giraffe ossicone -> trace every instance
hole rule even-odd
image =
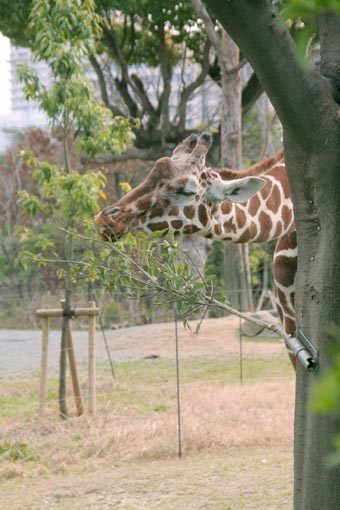
[[[148,234],[157,231],[173,231],[175,236],[195,234],[211,239],[217,239],[235,243],[262,242],[278,239],[274,257],[274,268],[275,292],[279,311],[286,333],[293,335],[295,331],[294,288],[297,258],[296,236],[293,209],[289,184],[284,164],[282,151],[258,164],[241,171],[226,169],[211,169],[206,167],[205,158],[211,144],[210,136],[205,133],[199,136],[191,135],[175,148],[171,157],[165,157],[158,160],[143,182],[115,203],[103,209],[97,216],[95,222],[101,233],[102,238],[114,242],[121,238],[128,232],[142,231]]]

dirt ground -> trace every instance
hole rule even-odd
[[[271,445],[266,449],[260,448],[240,449],[215,455],[204,455],[178,459],[111,465],[98,463],[91,471],[80,474],[74,473],[30,480],[29,488],[25,482],[12,484],[12,491],[6,490],[1,499],[0,506],[1,510],[107,510],[111,509],[128,510],[274,510],[289,510],[293,507],[291,503],[292,471],[292,456],[288,449]]]
[[[182,391],[188,402],[192,402],[193,412],[188,403],[188,417],[182,412],[189,425],[186,432],[188,436],[205,435],[202,447],[185,450],[182,459],[176,458],[176,447],[172,454],[119,457],[115,456],[114,445],[108,435],[101,437],[100,427],[118,429],[120,419],[108,411],[103,419],[103,413],[89,425],[91,418],[74,419],[60,425],[49,417],[44,420],[32,419],[26,423],[6,425],[11,436],[30,428],[42,437],[49,428],[49,435],[44,441],[56,441],[52,454],[59,460],[58,468],[54,471],[40,464],[29,472],[19,466],[5,466],[5,476],[0,476],[0,510],[155,510],[292,510],[292,444],[294,376],[292,371],[291,377],[268,382],[245,385],[226,384],[223,388],[208,387],[208,382],[188,386]],[[146,356],[155,355],[165,358],[173,358],[175,353],[174,324],[156,324],[106,332],[111,354],[115,362],[142,359]],[[227,358],[238,355],[240,349],[239,318],[205,320],[198,336],[180,326],[179,331],[180,358],[202,355]],[[77,419],[84,428],[79,430],[84,434],[85,427],[95,429],[97,420],[98,430],[88,436],[88,442],[96,440],[91,457],[83,456],[81,448],[66,453],[61,447],[58,457],[58,441],[76,431]],[[242,349],[244,358],[276,358],[286,352],[281,342],[256,341],[242,341]],[[134,430],[133,417],[129,425],[127,416],[122,423],[121,440],[139,443],[139,433],[146,442],[144,426],[139,420]],[[167,414],[148,423],[151,440],[163,434],[167,437]],[[98,339],[98,359],[105,359],[106,353],[104,344]],[[219,423],[223,425],[216,437],[209,438]],[[110,449],[102,456],[100,445],[104,442]],[[204,419],[207,425],[200,431],[198,422]],[[124,439],[124,430],[130,427],[129,435]],[[232,441],[225,436],[230,436],[232,431],[234,435]],[[16,372],[20,374],[20,367],[16,365]]]

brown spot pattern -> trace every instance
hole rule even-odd
[[[245,225],[247,221],[247,217],[245,213],[242,209],[237,209],[236,212],[236,219],[237,227],[240,229]]]
[[[153,223],[150,223],[147,225],[150,230],[153,231],[159,231],[164,230],[168,228],[168,223],[165,221],[161,222]]]
[[[284,327],[287,334],[289,334],[294,335],[295,333],[296,328],[296,324],[295,320],[294,320],[289,317],[284,317]]]
[[[204,226],[206,226],[208,222],[208,214],[206,208],[202,203],[198,208],[198,215],[200,223]]]
[[[136,201],[136,206],[138,210],[144,210],[151,206],[152,199],[149,197],[144,197]]]
[[[185,216],[189,219],[193,219],[195,215],[195,207],[192,205],[188,206],[185,206],[183,210]]]
[[[257,213],[261,203],[259,197],[256,195],[254,195],[249,201],[248,209],[249,213],[251,216],[255,216]]]
[[[262,211],[259,216],[259,223],[261,226],[261,230],[266,233],[269,233],[273,225],[271,217],[266,213],[263,211]]]
[[[296,273],[297,265],[297,257],[293,257],[281,256],[279,255],[275,257],[273,269],[275,278],[275,280],[283,286],[288,287],[294,283]]]
[[[149,216],[151,220],[153,218],[162,216],[164,212],[164,209],[158,206],[155,206],[151,211],[150,216]]]
[[[286,226],[287,226],[291,223],[293,215],[293,213],[291,209],[287,206],[285,204],[282,209],[282,217],[284,220]]]
[[[253,222],[251,222],[250,226],[246,229],[240,237],[239,236],[238,242],[247,242],[251,240],[256,237],[258,229],[256,224]]]
[[[277,288],[277,296],[283,308],[283,311],[287,305],[286,294],[285,296],[284,292],[280,290],[282,289]]]
[[[297,245],[296,232],[295,230],[293,233],[287,234],[283,237],[278,240],[276,247],[277,254],[280,250],[285,249],[295,249]]]
[[[179,220],[172,220],[171,222],[171,226],[175,229],[180,229],[183,225],[183,221]]]
[[[200,229],[195,225],[186,225],[183,230],[183,233],[186,234],[193,234],[200,231]]]
[[[230,202],[226,201],[224,201],[221,205],[221,210],[222,214],[226,214],[230,213],[232,206]]]
[[[267,202],[267,206],[269,210],[273,211],[274,214],[276,214],[281,204],[281,197],[280,192],[278,186],[274,185],[269,199]]]
[[[271,191],[272,186],[270,181],[267,181],[266,185],[260,190],[260,193],[264,200],[266,200],[268,197]]]
[[[275,238],[279,237],[282,233],[283,229],[283,225],[281,221],[278,221],[276,227],[274,234],[274,238]]]
[[[216,235],[221,235],[222,231],[222,229],[221,225],[218,224],[214,226],[214,231]]]
[[[227,232],[231,232],[236,233],[236,227],[234,223],[232,218],[229,220],[224,222],[223,226],[225,231]]]
[[[179,208],[176,206],[172,206],[174,207],[170,207],[168,212],[169,216],[178,216],[179,212]]]

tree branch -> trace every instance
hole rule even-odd
[[[278,20],[276,12],[270,0],[263,0],[255,2],[251,0],[238,0],[237,2],[224,0],[206,0],[206,5],[208,5],[224,27],[238,45],[251,64],[265,89],[284,127],[295,138],[296,142],[312,148],[315,135],[320,120],[316,112],[316,105],[322,95],[329,94],[325,89],[324,84],[317,73],[303,69],[298,60],[296,54],[294,41],[283,23]]]
[[[200,86],[204,83],[204,81],[208,74],[209,68],[209,54],[211,46],[209,40],[207,40],[204,47],[202,63],[201,64],[201,71],[197,78],[183,89],[181,93],[176,115],[179,119],[178,124],[178,128],[181,132],[185,129],[186,115],[186,109],[187,103],[190,98],[191,94]]]
[[[160,38],[160,48],[159,53],[160,67],[163,83],[163,90],[159,99],[159,109],[161,117],[161,126],[163,138],[162,143],[163,145],[167,134],[170,130],[169,107],[169,100],[171,92],[172,68],[169,57],[167,47],[165,36],[164,25],[160,24],[158,31]]]
[[[139,117],[139,112],[137,103],[134,101],[129,92],[127,83],[124,77],[120,80],[117,76],[114,81],[117,89],[121,95],[122,98],[128,109],[131,116],[134,117]]]
[[[90,162],[98,164],[107,164],[124,161],[133,160],[155,161],[160,158],[166,156],[170,156],[173,149],[173,145],[165,148],[161,148],[158,144],[157,149],[155,146],[145,149],[134,149],[128,150],[123,153],[114,155],[105,155],[97,157],[93,159],[89,158],[86,154],[81,156],[81,160],[82,164],[88,163]]]
[[[94,55],[90,55],[89,59],[92,66],[97,76],[101,93],[101,96],[104,103],[112,112],[114,115],[123,116],[123,112],[118,108],[110,103],[104,74],[101,68],[100,64]]]
[[[242,92],[242,115],[244,115],[251,109],[254,104],[264,91],[263,87],[255,73],[253,73],[247,83]]]
[[[157,122],[158,118],[157,112],[151,103],[145,91],[143,84],[141,80],[136,74],[132,74],[131,76],[131,80],[134,84],[134,90],[138,96],[142,105],[144,109],[153,120]]]
[[[203,22],[209,38],[211,42],[217,53],[219,64],[223,63],[223,72],[227,75],[231,75],[236,73],[247,63],[246,59],[242,59],[237,65],[232,68],[228,68],[227,64],[225,60],[224,52],[221,39],[215,29],[215,25],[212,20],[201,0],[191,0],[192,6],[196,12]]]

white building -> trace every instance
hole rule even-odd
[[[26,64],[32,68],[37,72],[42,83],[48,86],[52,84],[49,69],[46,63],[33,61],[32,54],[28,48],[18,48],[11,45],[10,61],[11,75],[11,91],[13,124],[19,128],[27,127],[32,125],[37,126],[43,126],[47,125],[47,120],[45,116],[38,108],[37,103],[26,99],[23,90],[23,84],[18,81],[16,69],[17,65]]]
[[[38,108],[37,103],[26,100],[23,90],[23,85],[18,80],[15,67],[19,64],[26,64],[36,70],[42,82],[47,86],[52,83],[47,64],[43,62],[34,62],[30,50],[26,48],[18,48],[11,45],[10,54],[10,82],[12,102],[11,113],[0,116],[0,153],[10,144],[13,131],[24,129],[31,126],[47,127],[48,121],[45,115]],[[193,92],[187,105],[186,127],[190,129],[204,129],[208,126],[218,126],[220,118],[220,103],[221,89],[208,77],[202,86]],[[179,66],[175,69],[172,81],[172,89],[170,101],[170,119],[176,123],[176,113],[182,88],[196,78],[200,71],[200,65],[187,63],[185,67]],[[137,66],[132,70],[142,81],[151,103],[156,106],[162,90],[162,81],[159,68],[151,68],[144,66]],[[108,89],[111,93],[111,99],[124,110],[125,106],[122,101],[117,95],[114,82],[109,84]],[[91,67],[88,74],[90,79],[96,84],[96,75]],[[246,81],[251,70],[243,68],[241,77]]]

